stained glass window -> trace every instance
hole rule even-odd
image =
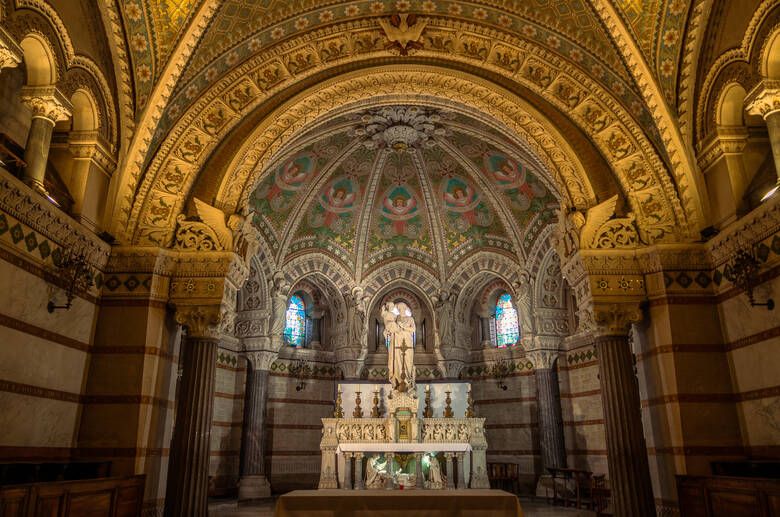
[[[518,320],[517,310],[512,305],[511,297],[507,292],[498,299],[496,306],[496,329],[497,347],[503,347],[515,345],[519,337]]]
[[[298,348],[303,347],[305,342],[305,329],[306,325],[305,306],[303,299],[297,295],[293,295],[290,300],[289,306],[286,312],[286,324],[284,334],[285,342],[290,346]]]

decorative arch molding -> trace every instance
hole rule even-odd
[[[383,295],[379,303],[383,305],[386,303],[401,299],[409,306],[413,314],[420,314],[421,306],[419,297],[410,290],[404,287],[399,287]]]
[[[452,290],[456,293],[461,293],[474,277],[483,272],[488,272],[500,278],[510,286],[517,279],[517,275],[522,267],[522,264],[504,255],[493,252],[479,252],[462,263],[450,274]]]
[[[369,307],[373,306],[377,295],[394,282],[402,282],[407,285],[411,285],[421,294],[420,298],[430,307],[433,307],[430,298],[440,288],[440,282],[426,269],[404,260],[396,260],[374,271],[360,283],[365,292],[370,298]]]
[[[389,300],[396,294],[405,299],[408,299],[415,307],[410,307],[413,312],[415,319],[422,317],[423,309],[433,315],[433,304],[429,294],[414,282],[404,278],[396,278],[371,295],[367,305],[367,314],[371,314],[375,308]]]
[[[709,217],[709,203],[703,178],[697,171],[692,148],[686,145],[678,126],[676,114],[672,112],[665,98],[662,90],[636,41],[616,10],[614,3],[609,0],[591,0],[592,6],[598,14],[615,43],[628,68],[640,90],[660,132],[671,163],[671,171],[674,176],[682,202],[691,218],[692,228],[688,228],[690,234],[691,229],[695,232],[704,227]]]
[[[291,284],[295,284],[304,278],[314,274],[317,274],[328,280],[337,291],[341,293],[349,293],[353,287],[355,287],[351,272],[344,268],[342,264],[327,254],[317,252],[294,258],[285,264],[282,268],[283,273],[290,280]]]
[[[353,32],[358,29],[376,30],[373,25],[337,24],[325,30],[312,31],[260,54],[237,67],[192,105],[160,145],[160,150],[150,164],[148,174],[141,178],[140,169],[126,174],[121,197],[124,204],[115,216],[121,237],[137,242],[150,238],[162,243],[167,237],[166,227],[180,207],[182,198],[192,189],[195,175],[214,147],[251,111],[281,90],[331,66],[352,64],[372,58],[387,58],[387,51],[379,50],[359,54],[354,52],[354,42],[343,34],[347,28]],[[677,240],[694,233],[701,219],[690,198],[699,194],[684,178],[680,179],[685,207],[680,202],[674,182],[644,131],[612,96],[569,63],[511,34],[491,29],[488,34],[521,59],[508,69],[500,66],[494,51],[479,59],[434,49],[422,50],[414,57],[448,60],[453,67],[469,64],[514,82],[540,95],[565,114],[591,138],[613,166],[615,175],[642,220],[653,205],[648,200],[652,198],[674,217],[663,217],[663,230],[648,233],[649,240]],[[337,93],[326,94],[325,85],[318,85],[308,103],[299,97],[296,110],[287,104],[272,125],[267,117],[262,129],[264,136],[258,140],[258,148],[244,150],[231,166],[219,190],[216,204],[229,210],[237,209],[259,172],[277,149],[299,129],[330,108],[322,103],[338,105],[351,98],[359,100],[354,88],[347,88],[344,75],[330,82],[341,82]],[[464,83],[461,75],[445,68],[448,77],[440,77],[436,86],[447,89],[454,96],[490,100],[487,112],[499,112],[498,119],[513,126],[505,112],[510,107],[516,116],[518,99],[507,100],[506,91],[498,92],[495,84],[483,80],[479,94],[474,75]],[[344,37],[348,56],[322,63],[317,45],[334,36]],[[183,152],[186,159],[180,166],[185,177],[174,187],[163,189],[156,183],[159,171],[175,167]],[[175,208],[154,228],[144,228],[143,214],[162,201]],[[313,66],[303,71],[288,65],[296,53],[311,57]],[[222,126],[210,133],[202,129],[204,117],[216,117]],[[357,87],[377,92],[376,75]],[[562,158],[559,146],[553,146],[553,158]],[[469,32],[485,30],[479,25],[468,25]],[[555,144],[543,133],[538,133],[546,144]],[[426,81],[421,83],[428,93],[433,83]],[[569,163],[563,173],[574,175]],[[566,182],[559,176],[558,183],[565,187]],[[311,112],[314,103],[322,107]],[[269,74],[276,82],[268,83]]]
[[[500,296],[508,292],[514,299],[514,294],[510,286],[502,279],[497,279],[482,288],[479,298],[479,305],[474,307],[479,311],[486,311],[492,315],[495,313],[496,305]]]
[[[249,275],[243,287],[239,290],[238,309],[241,311],[246,311],[265,310],[269,309],[269,300],[268,285],[269,271],[265,271],[254,257],[250,263]]]
[[[531,250],[529,250],[525,265],[525,267],[531,276],[536,277],[546,253],[552,248],[552,238],[556,230],[557,220],[554,220],[547,224],[537,237]]]
[[[696,107],[694,103],[696,97],[695,92],[697,84],[697,70],[708,26],[714,0],[694,0],[696,4],[691,7],[691,12],[688,24],[688,28],[685,32],[681,63],[681,70],[678,76],[678,118],[680,125],[680,130],[690,146],[694,148],[694,136]]]
[[[118,145],[117,112],[113,96],[107,80],[98,66],[91,58],[76,53],[67,29],[56,11],[44,0],[15,0],[15,10],[2,19],[9,33],[19,42],[30,34],[35,34],[46,41],[56,58],[57,82],[62,91],[69,97],[79,88],[87,89],[97,101],[96,106],[100,122],[100,133],[112,147],[111,152],[116,153]]]
[[[557,253],[554,249],[550,248],[542,260],[538,273],[535,277],[534,302],[534,308],[559,309],[563,309],[565,306],[563,276],[562,276],[560,260]]]
[[[732,83],[739,82],[748,93],[761,79],[761,67],[766,45],[777,30],[780,23],[780,7],[775,0],[765,0],[756,11],[750,21],[740,46],[723,52],[711,66],[704,77],[699,93],[696,108],[695,140],[697,149],[700,150],[715,127],[715,108],[723,90]]]

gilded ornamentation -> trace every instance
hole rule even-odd
[[[21,97],[22,102],[32,110],[33,117],[38,117],[45,118],[54,123],[66,120],[72,115],[73,107],[70,102],[60,90],[55,86],[25,86],[22,88]]]
[[[418,17],[413,14],[403,13],[393,15],[390,19],[380,18],[378,21],[388,41],[385,48],[396,50],[403,56],[408,55],[410,50],[422,48],[420,41],[423,31],[427,24],[426,20]]]
[[[748,96],[745,101],[747,111],[753,115],[759,115],[764,118],[780,110],[780,80],[765,80],[755,88]]]
[[[623,302],[620,303],[598,303],[594,304],[591,310],[593,315],[593,321],[596,326],[593,331],[598,335],[627,335],[632,324],[637,323],[642,320],[642,313],[637,303]]]
[[[221,323],[226,311],[221,305],[207,305],[200,304],[196,305],[178,305],[175,315],[176,322],[186,327],[189,336],[217,339],[222,335]]]

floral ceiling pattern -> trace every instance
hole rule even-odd
[[[401,258],[414,262],[440,278],[478,251],[492,251],[521,261],[546,225],[552,222],[557,199],[551,187],[526,154],[510,146],[498,133],[486,131],[484,125],[463,115],[418,106],[391,106],[343,116],[309,131],[268,172],[249,200],[253,221],[280,264],[309,253],[325,253],[340,262],[347,270],[365,276],[388,262]]]

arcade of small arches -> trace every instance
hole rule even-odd
[[[412,320],[416,383],[470,382],[476,416],[486,419],[487,462],[515,464],[521,493],[546,489],[548,468],[575,468],[607,477],[614,516],[680,515],[679,476],[715,477],[718,462],[778,462],[780,403],[777,390],[777,320],[768,300],[780,298],[780,3],[776,0],[713,0],[538,2],[386,1],[289,2],[0,0],[0,280],[0,365],[0,462],[110,461],[115,475],[144,475],[143,515],[206,516],[209,496],[256,499],[318,484],[321,419],[332,416],[338,382],[386,383],[389,341],[381,311],[389,302],[405,308]],[[746,251],[750,268],[738,270],[736,251]],[[507,368],[500,385],[495,379],[499,364]]]

